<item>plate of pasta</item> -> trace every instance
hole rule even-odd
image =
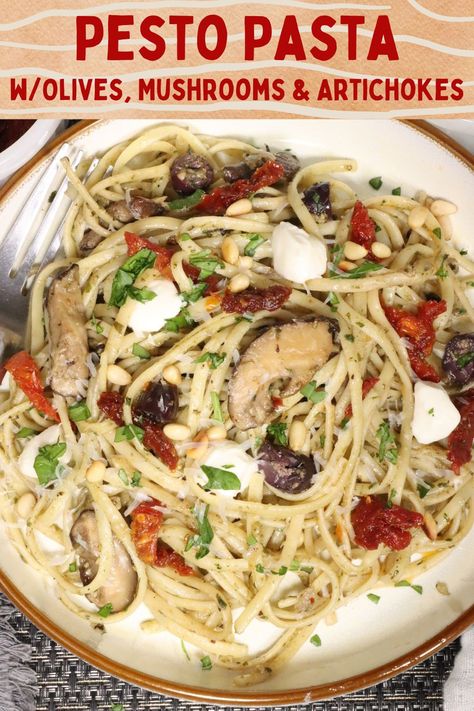
[[[33,280],[24,347],[2,363],[0,402],[0,586],[39,627],[90,663],[132,682],[170,695],[225,704],[280,704],[326,698],[383,680],[433,653],[472,622],[474,464],[471,460],[474,426],[474,250],[472,243],[472,163],[418,125],[387,121],[297,121],[199,120],[168,122],[114,120],[78,124],[67,139],[86,154],[76,169],[63,160],[72,203],[63,226],[61,252]],[[2,193],[0,225],[8,225],[52,154],[37,160]]]

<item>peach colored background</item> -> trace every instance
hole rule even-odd
[[[472,117],[474,110],[474,16],[467,16],[470,7],[474,13],[474,3],[467,0],[360,0],[334,3],[305,0],[273,0],[243,3],[236,0],[179,0],[131,1],[116,0],[0,0],[0,115],[4,117],[32,114],[39,117],[162,116],[173,117],[194,113],[210,117],[290,117],[313,116],[342,117],[356,114],[361,117]],[[190,76],[195,77],[265,77],[285,79],[286,96],[282,102],[223,102],[209,103],[190,101],[160,103],[138,102],[137,77]],[[464,98],[460,101],[450,101],[316,102],[314,87],[325,77],[347,76],[460,78],[464,81]],[[308,57],[304,62],[274,62],[272,58],[283,19],[286,14],[296,14],[300,30],[309,29],[317,14],[329,14],[338,21],[341,14],[360,14],[366,16],[366,23],[358,33],[358,61],[347,61],[346,28],[331,32],[338,42],[338,54],[329,62],[316,62],[308,52],[313,43],[310,31],[302,34]],[[32,85],[36,77],[64,78],[67,86],[71,77],[121,77],[130,103],[82,101],[45,101],[39,93],[32,102],[11,102],[10,97],[10,79],[27,76]],[[88,51],[86,63],[75,61],[75,17],[77,13],[97,15],[106,21],[107,14],[135,14],[135,26],[131,28],[133,38],[124,44],[136,52],[135,61],[107,62],[105,44]],[[188,30],[187,61],[176,62],[174,45],[169,45],[165,56],[158,62],[145,61],[137,52],[142,43],[137,29],[145,15],[156,14],[167,20],[168,14],[193,14],[197,22]],[[224,57],[209,64],[198,55],[194,40],[198,18],[216,12],[226,19],[229,41]],[[270,45],[257,51],[256,63],[244,63],[242,35],[244,14],[265,15],[272,20],[274,36]],[[383,58],[372,63],[365,59],[376,17],[380,14],[389,14],[400,58],[396,63]],[[291,97],[294,79],[303,79],[312,99],[307,102],[297,102]],[[174,29],[166,25],[159,31],[166,38],[174,38]]]

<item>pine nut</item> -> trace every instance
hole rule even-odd
[[[424,518],[425,525],[429,538],[432,540],[436,540],[437,536],[437,528],[436,523],[431,513],[425,511]]]
[[[100,460],[96,460],[89,466],[86,472],[86,478],[89,482],[94,483],[101,483],[105,477],[106,466],[104,462]]]
[[[225,261],[230,264],[233,265],[237,264],[239,259],[239,249],[235,241],[232,237],[228,236],[223,240],[221,248],[222,255]]]
[[[391,256],[392,252],[389,246],[381,242],[374,242],[371,247],[372,252],[374,256],[381,259],[385,259]]]
[[[423,226],[429,213],[429,209],[421,205],[415,207],[410,213],[408,217],[408,224],[411,229],[416,230]]]
[[[289,431],[289,442],[290,448],[294,451],[301,451],[304,445],[306,438],[307,430],[302,420],[294,420],[291,424]]]
[[[344,254],[347,259],[352,261],[356,261],[364,258],[368,254],[368,250],[363,246],[351,241],[347,241],[344,246]]]
[[[120,386],[124,386],[129,384],[132,379],[131,375],[123,368],[114,364],[110,364],[107,369],[107,378],[110,383]]]
[[[450,202],[440,199],[438,199],[433,201],[430,207],[432,214],[438,217],[453,214],[457,212],[457,206]]]
[[[22,518],[27,518],[32,512],[36,503],[36,499],[35,495],[31,492],[26,492],[19,498],[16,504],[17,514]]]
[[[188,426],[177,423],[171,423],[166,425],[163,429],[164,434],[171,439],[177,441],[183,441],[189,439],[191,435],[191,431]]]
[[[225,214],[232,217],[239,216],[251,212],[252,208],[252,204],[250,200],[246,198],[243,198],[231,204],[227,209]]]
[[[210,441],[214,441],[226,439],[227,434],[226,429],[223,425],[215,425],[210,427],[207,431],[207,436]]]
[[[347,272],[349,272],[356,268],[357,265],[351,262],[344,260],[342,260],[338,265],[341,270]]]
[[[229,290],[233,293],[237,293],[242,291],[248,288],[250,284],[250,278],[245,274],[236,274],[230,281],[228,286]]]
[[[199,459],[203,457],[208,447],[208,437],[206,432],[201,432],[195,439],[196,446],[190,448],[187,452],[188,457],[195,459]]]
[[[174,385],[178,385],[182,382],[182,378],[181,373],[177,366],[173,365],[168,365],[170,366],[165,367],[163,371],[163,378],[169,383]]]
[[[253,258],[249,256],[240,256],[238,260],[238,265],[240,268],[247,269],[251,269],[253,265]]]

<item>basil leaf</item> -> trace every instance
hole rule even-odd
[[[369,180],[369,184],[376,190],[379,190],[383,183],[381,176],[379,176],[373,178]]]
[[[231,471],[206,465],[201,465],[201,470],[207,475],[208,480],[204,486],[205,489],[232,490],[239,490],[241,485],[240,479]]]
[[[131,286],[128,289],[128,296],[133,299],[138,301],[141,303],[145,303],[150,301],[156,298],[156,293],[153,291],[144,287],[142,288],[138,288]]]
[[[198,363],[209,362],[210,369],[215,369],[221,365],[225,359],[225,354],[220,354],[213,352],[206,352],[198,358],[195,362]]]
[[[258,247],[267,240],[259,234],[255,233],[247,235],[249,241],[244,250],[244,255],[252,257],[254,256]]]
[[[392,190],[392,195],[397,195],[397,196],[401,195],[401,187],[397,187]]]
[[[170,211],[177,211],[190,208],[198,204],[206,193],[203,190],[199,189],[193,193],[186,197],[176,199],[168,203],[168,207]]]
[[[396,445],[394,436],[390,429],[389,423],[387,419],[385,419],[378,428],[376,432],[376,436],[379,440],[379,448],[377,456],[380,462],[386,460],[393,464],[396,464],[398,457],[398,451]]]
[[[26,427],[22,427],[15,435],[17,439],[21,439],[36,435],[39,433],[37,430],[30,428]]]
[[[329,292],[328,297],[328,302],[330,306],[332,312],[337,312],[337,307],[340,303],[340,301],[336,293],[332,292]]]
[[[333,279],[357,279],[362,278],[371,272],[380,270],[384,265],[368,261],[363,263],[351,271],[344,273],[337,273],[333,271],[330,272],[329,277]]]
[[[211,399],[213,410],[213,419],[214,419],[222,423],[224,422],[224,420],[221,406],[219,396],[217,392],[211,392]]]
[[[146,249],[142,249],[132,256],[119,268],[114,277],[109,305],[120,307],[124,304],[130,289],[137,277],[146,269],[152,267],[155,263],[156,255],[152,250]]]
[[[59,443],[44,446],[39,448],[39,452],[34,461],[34,466],[40,486],[44,486],[57,478],[57,470],[60,458],[66,451],[66,443],[57,442]]]
[[[311,381],[301,389],[300,392],[302,395],[315,404],[317,404],[321,402],[325,399],[327,394],[325,390],[317,390],[317,385],[315,381]]]
[[[208,285],[204,283],[197,284],[190,290],[181,294],[186,303],[193,303],[197,302],[201,298],[202,298],[206,289]]]
[[[288,444],[287,424],[282,422],[278,423],[273,423],[267,426],[267,433],[272,439],[275,443],[284,446]]]
[[[209,552],[209,545],[212,541],[214,536],[213,530],[209,522],[207,515],[209,507],[207,504],[204,509],[200,508],[201,509],[194,508],[193,513],[196,519],[198,534],[191,537],[188,540],[185,547],[185,552],[194,547],[198,548],[195,555],[198,560],[206,556]]]
[[[177,333],[181,330],[194,325],[194,322],[187,309],[183,309],[176,317],[166,320],[165,325],[166,330],[172,332]]]
[[[344,246],[341,244],[335,244],[332,248],[332,260],[335,266],[337,267],[342,259],[344,252]]]
[[[200,270],[199,279],[203,280],[210,276],[215,272],[217,268],[223,268],[224,264],[220,259],[213,255],[211,253],[209,249],[205,249],[200,252],[190,255],[189,260],[190,264],[199,268]]]
[[[429,492],[431,488],[426,483],[422,482],[420,482],[417,486],[417,490],[420,498],[423,499]]]
[[[144,347],[137,343],[135,343],[132,347],[132,354],[137,357],[141,359],[147,360],[151,358],[151,355],[149,351],[144,348]]]
[[[71,421],[77,422],[86,420],[90,418],[91,414],[85,400],[71,405],[68,409],[68,414]]]
[[[142,441],[144,436],[144,430],[136,425],[131,424],[129,425],[123,426],[116,429],[114,441],[117,443],[123,441],[131,441],[135,437],[140,441]]]

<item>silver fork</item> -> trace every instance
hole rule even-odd
[[[53,260],[60,247],[64,223],[71,203],[71,198],[67,195],[68,181],[60,160],[67,157],[75,169],[83,157],[83,152],[65,143],[53,157],[19,211],[5,238],[0,245],[0,353],[3,339],[4,350],[3,359],[9,355],[8,351],[17,350],[23,338],[26,324],[30,292],[36,276],[47,263]],[[90,165],[84,180],[88,178],[97,163],[97,158]]]

